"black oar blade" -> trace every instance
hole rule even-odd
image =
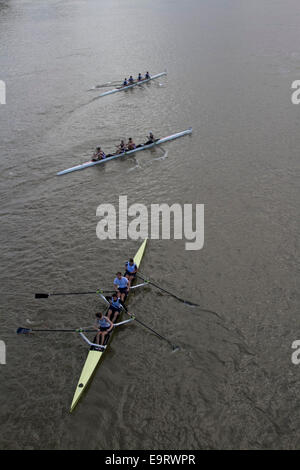
[[[126,309],[127,314],[132,316],[131,317],[136,321],[147,329],[154,333],[156,336],[162,339],[168,343],[172,348],[173,352],[179,350],[179,347],[172,344],[167,338],[163,336],[159,333],[141,321],[137,319],[134,315],[129,314],[128,310]]]
[[[176,352],[180,350],[180,347],[175,345],[172,345],[172,353]]]
[[[180,301],[189,306],[194,307],[200,307],[200,305],[198,304],[193,303],[189,301],[182,299],[180,299]]]
[[[18,334],[27,334],[31,332],[31,329],[30,329],[19,327],[16,332]]]
[[[187,306],[195,308],[199,308],[201,311],[213,314],[217,316],[217,317],[221,319],[221,316],[216,312],[207,309],[203,309],[200,305],[184,299],[179,297],[171,292],[165,289],[149,280],[147,280],[141,273],[136,276],[142,279],[147,283],[154,286],[155,287],[179,301],[183,303]]]
[[[154,286],[155,287],[174,298],[188,306],[195,307],[199,307],[199,305],[189,301],[181,298],[169,291],[156,284],[149,280],[148,280],[142,275],[137,274],[137,278],[138,277],[144,280],[144,282]]]
[[[41,293],[36,293],[35,296],[36,299],[47,298],[49,297],[49,294]]]

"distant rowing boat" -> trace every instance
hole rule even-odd
[[[143,145],[132,150],[124,152],[119,154],[113,155],[104,159],[95,161],[89,161],[67,169],[61,171],[57,173],[58,176],[62,175],[79,170],[80,170],[100,164],[102,164],[115,159],[126,156],[131,155],[137,152],[155,147],[155,146],[160,145],[164,143],[192,133],[192,128],[187,129],[187,130],[170,135],[166,137],[160,139],[153,143],[147,145]]]
[[[154,75],[147,79],[144,79],[140,81],[136,81],[135,83],[110,90],[99,95],[99,97],[101,97],[116,93],[117,92],[123,91],[145,83],[158,78],[167,74],[167,72],[164,72]]]

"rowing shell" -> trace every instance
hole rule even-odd
[[[93,161],[86,162],[59,172],[57,174],[58,176],[62,175],[79,170],[82,170],[89,167],[105,163],[112,160],[129,155],[133,154],[137,152],[152,148],[156,146],[183,136],[192,133],[192,128],[187,129],[187,130],[170,135],[159,140],[153,143],[147,145],[143,145],[135,149],[118,154],[111,156],[101,160]]]
[[[72,412],[80,399],[93,375],[98,364],[100,360],[104,354],[106,350],[96,349],[98,347],[92,346],[89,352],[80,376],[74,395],[72,403],[70,408],[70,412]],[[146,246],[147,240],[146,238],[141,245],[134,258],[134,261],[138,268],[140,264],[143,257]],[[110,341],[113,335],[114,329],[110,333],[108,340],[106,344],[106,349]]]
[[[143,79],[142,81],[138,81],[130,85],[126,86],[121,86],[123,87],[113,89],[103,93],[98,96],[101,97],[116,93],[117,92],[123,91],[145,83],[158,78],[167,74],[167,72],[163,72],[155,75],[154,75],[147,79]]]

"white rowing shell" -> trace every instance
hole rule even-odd
[[[58,176],[62,175],[79,170],[81,170],[93,166],[97,165],[102,164],[115,159],[133,154],[139,151],[145,150],[175,139],[183,136],[192,133],[192,128],[171,135],[158,140],[157,142],[147,145],[142,146],[132,150],[108,157],[104,159],[95,161],[89,161],[67,169],[61,171],[57,173]]]

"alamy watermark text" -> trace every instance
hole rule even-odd
[[[102,219],[98,222],[96,230],[97,237],[101,240],[112,239],[128,239],[137,240],[140,238],[145,238],[169,240],[172,238],[177,240],[186,239],[185,250],[199,250],[203,248],[204,242],[204,204],[186,204],[182,205],[175,203],[170,206],[167,204],[151,204],[149,212],[148,207],[140,203],[136,203],[128,206],[127,196],[119,196],[119,203],[118,208],[111,204],[102,204],[97,207],[96,215]]]
[[[6,85],[4,81],[2,80],[0,80],[0,105],[2,104],[6,104]]]
[[[0,340],[0,364],[5,365],[6,363],[6,346],[4,341]]]
[[[295,349],[291,357],[292,363],[295,365],[299,365],[300,363],[300,340],[295,340],[292,344],[292,349]]]

